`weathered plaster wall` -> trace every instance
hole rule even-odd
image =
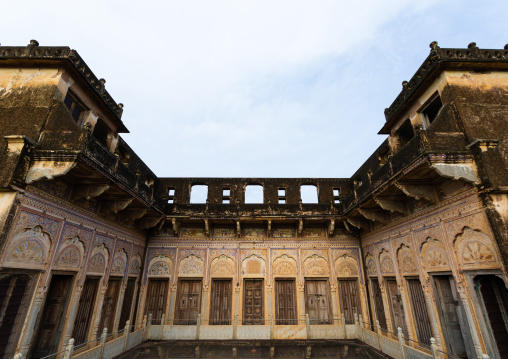
[[[65,314],[64,327],[60,347],[66,343],[70,337],[83,283],[87,275],[101,277],[99,296],[95,302],[93,325],[89,338],[97,336],[103,296],[110,276],[120,277],[123,281],[116,312],[119,313],[128,277],[138,278],[140,271],[144,250],[145,236],[141,233],[134,232],[105,221],[95,214],[34,188],[28,188],[27,192],[21,196],[12,225],[0,258],[0,275],[22,272],[29,274],[37,284],[33,289],[29,306],[25,308],[26,318],[22,324],[22,333],[17,344],[16,351],[26,355],[36,333],[34,331],[44,304],[52,273],[67,274],[75,276],[73,282]],[[92,260],[96,255],[102,257],[103,261]],[[114,330],[118,327],[119,315],[117,317]],[[117,268],[120,262],[123,268]],[[118,256],[122,261],[115,260]]]

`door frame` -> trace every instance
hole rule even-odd
[[[444,319],[443,309],[441,304],[440,293],[437,287],[436,277],[442,277],[453,278],[454,282],[457,283],[455,276],[449,271],[445,272],[439,272],[429,273],[432,289],[434,293],[434,299],[437,309],[439,319],[440,329],[443,336],[443,343],[447,351],[452,352],[450,336],[446,322]],[[463,304],[460,300],[460,294],[459,299],[460,306],[465,313],[458,313],[457,314],[462,334],[465,328],[470,338],[463,338],[468,358],[476,358],[476,353],[472,343],[473,337],[471,331],[471,326],[465,312],[465,308],[463,308]],[[452,292],[458,294],[457,288],[450,285]],[[464,314],[465,323],[461,323],[460,315]],[[456,356],[455,352],[450,354]]]
[[[277,322],[277,297],[275,281],[294,281],[294,291],[295,289],[294,298],[294,302],[295,320],[296,324],[280,324],[283,325],[298,325],[299,321],[299,309],[298,311],[299,305],[298,288],[297,279],[296,277],[284,276],[275,276],[273,280],[274,285],[273,288],[273,297],[274,295],[273,302],[272,313],[274,313],[273,317],[274,325],[280,325]]]
[[[329,318],[328,323],[310,324],[313,325],[329,325],[334,323],[333,310],[331,299],[331,282],[329,277],[304,277],[304,292],[305,308],[305,312],[306,316],[308,314],[307,301],[307,282],[310,281],[326,281],[328,285],[326,287],[326,291],[327,291],[326,295],[328,299],[328,311],[329,315],[328,316]],[[310,317],[309,320],[310,322]]]
[[[210,279],[210,293],[208,301],[208,325],[211,325],[212,318],[213,292],[212,294],[213,282],[216,281],[231,281],[231,303],[230,324],[228,325],[233,325],[234,321],[234,281],[233,277],[213,277],[211,278]],[[212,325],[216,325],[218,324],[214,324]]]
[[[202,313],[201,312],[203,300],[203,295],[204,277],[176,277],[176,286],[177,284],[175,295],[175,304],[174,311],[173,326],[177,322],[181,320],[176,318],[177,314],[179,317],[179,302],[178,297],[180,293],[180,281],[201,281],[200,292],[200,299],[198,307],[198,318],[195,319],[197,320]],[[179,325],[197,325],[195,324],[176,324]],[[169,283],[169,287],[172,285]]]
[[[406,338],[410,337],[408,335],[410,328],[407,327],[406,309],[404,304],[404,300],[401,293],[399,289],[399,282],[397,281],[397,277],[393,276],[387,276],[383,278],[387,298],[388,302],[388,307],[390,318],[391,326],[392,324],[393,335],[397,336],[397,331],[398,329],[395,324],[395,319],[393,310],[393,306],[391,298],[391,292],[389,287],[388,282],[391,281],[395,282],[397,289],[397,296],[400,296],[401,313],[403,316],[402,320],[403,324],[403,333]]]
[[[497,348],[497,345],[490,326],[490,322],[487,316],[487,312],[480,294],[476,289],[476,285],[474,281],[475,277],[483,275],[491,275],[500,278],[508,289],[508,285],[506,283],[506,278],[501,270],[476,270],[474,271],[464,272],[464,276],[468,285],[468,290],[473,303],[473,306],[480,310],[476,310],[476,317],[490,358],[495,359],[500,359],[500,355]]]
[[[32,357],[34,353],[35,347],[39,334],[43,313],[48,299],[49,289],[51,286],[52,281],[55,275],[62,276],[72,276],[69,286],[69,290],[64,307],[62,312],[63,314],[61,330],[62,334],[71,323],[65,322],[65,317],[67,317],[69,310],[72,310],[71,302],[75,299],[75,287],[78,281],[78,276],[76,272],[72,271],[52,270],[48,276],[47,282],[48,284],[48,288],[40,305],[33,331],[30,334],[34,336],[35,340],[30,340],[30,343],[27,357]],[[56,348],[56,352],[61,351],[64,341],[65,335],[62,335],[57,344]],[[24,334],[28,336],[28,333]]]
[[[353,281],[356,283],[357,295],[357,303],[359,308],[359,312],[357,312],[357,316],[361,315],[363,316],[362,300],[361,291],[360,285],[361,285],[358,277],[337,277],[337,299],[340,313],[345,315],[343,311],[343,303],[341,299],[341,294],[339,290],[339,282],[342,281]],[[359,324],[362,325],[362,323]]]
[[[244,324],[245,304],[245,280],[263,280],[263,285],[262,287],[263,291],[263,297],[262,301],[263,305],[263,313],[262,315],[263,325],[266,325],[267,321],[265,316],[267,309],[267,292],[266,288],[267,284],[267,277],[256,277],[243,277],[241,283],[240,313],[241,316],[240,325],[251,325],[249,324]],[[260,325],[258,324],[252,324],[255,325]]]

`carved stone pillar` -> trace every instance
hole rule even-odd
[[[234,294],[233,292],[234,297],[233,300],[234,306],[233,310],[234,310],[233,314],[233,318],[235,318],[238,320],[240,317],[240,286],[236,286],[234,289]]]
[[[433,303],[432,296],[430,292],[429,287],[423,284],[424,297],[426,302],[432,329],[432,333],[438,347],[441,351],[443,349],[439,327],[439,325],[437,321],[438,315]]]
[[[333,324],[338,324],[341,313],[340,311],[340,307],[338,304],[338,296],[339,298],[338,292],[338,288],[335,286],[331,286],[331,295],[332,303],[333,317],[334,321]]]
[[[400,286],[399,284],[399,292],[401,296],[403,307],[406,325],[408,330],[407,329],[408,336],[410,340],[417,341],[413,334],[415,328],[411,325],[410,314],[412,314],[409,309],[409,299],[406,294],[405,287],[402,283]]]
[[[26,358],[31,343],[35,335],[34,330],[36,321],[40,311],[43,299],[47,291],[42,287],[37,294],[34,301],[32,309],[29,316],[28,322],[26,327],[26,331],[22,341],[21,348],[17,351],[20,353]]]
[[[300,322],[305,322],[305,317],[306,319],[305,313],[306,315],[305,302],[305,297],[304,286],[302,285],[303,286],[298,286],[298,298],[299,308],[300,318]]]
[[[389,331],[393,333],[394,332],[394,328],[392,326],[392,321],[390,320],[391,316],[390,314],[389,307],[390,304],[388,300],[385,286],[383,278],[379,279],[379,284],[382,298],[384,310],[385,312],[386,326],[388,330]]]
[[[96,309],[97,309],[96,314],[96,316],[93,329],[92,338],[96,338],[98,334],[99,328],[98,328],[100,321],[102,312],[102,308],[105,294],[107,289],[107,285],[108,283],[106,280],[105,285],[104,284],[101,288],[101,289]],[[101,334],[103,328],[101,328]]]
[[[207,325],[209,324],[208,319],[208,295],[209,289],[208,291],[208,286],[203,286],[202,293],[201,313],[201,325]]]
[[[82,283],[83,284],[80,279],[79,281],[78,281],[81,285],[80,285],[76,287],[74,296],[70,306],[70,312],[68,320],[65,323],[65,331],[63,343],[63,344],[65,348],[72,334],[72,332],[74,325],[74,321],[77,310],[82,292]]]
[[[475,323],[476,322],[472,311],[466,289],[462,285],[458,285],[457,287],[460,299],[463,305],[469,327],[476,355],[478,359],[482,359],[483,355],[482,349],[479,336],[477,330]]]
[[[112,331],[113,332],[117,332],[118,330],[121,313],[123,306],[124,299],[126,287],[127,287],[128,277],[125,277],[122,284],[116,308],[115,318],[114,327]]]
[[[273,286],[267,286],[267,309],[266,318],[274,317],[273,310]],[[269,324],[268,321],[264,324]]]
[[[169,306],[168,321],[169,319],[170,323],[173,323],[174,319],[175,305],[176,298],[176,294],[177,286],[172,284],[169,299]]]

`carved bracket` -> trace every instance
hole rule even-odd
[[[172,218],[171,220],[172,222],[173,230],[176,234],[178,237],[180,234],[180,223],[176,218]]]
[[[103,200],[101,204],[101,213],[105,215],[105,214],[112,213],[116,213],[125,209],[129,204],[133,202],[134,198],[127,198],[129,199],[109,200]]]
[[[347,222],[348,222],[353,226],[360,229],[362,228],[368,230],[370,229],[370,226],[368,221],[363,220],[355,218],[347,218]]]
[[[111,187],[107,184],[102,184],[98,185],[94,184],[86,184],[82,185],[78,184],[74,186],[71,197],[71,200],[78,200],[82,198],[89,200],[92,198],[97,197],[101,195]]]
[[[136,227],[140,229],[148,229],[153,228],[165,217],[144,217],[136,221]]]
[[[34,162],[29,169],[26,178],[26,183],[29,184],[39,180],[46,179],[51,180],[57,177],[67,174],[70,170],[76,166],[77,162],[74,161],[70,162],[62,162],[46,160],[43,160]]]
[[[383,209],[392,212],[397,212],[401,213],[405,215],[409,214],[409,213],[403,201],[394,200],[386,198],[378,197],[374,197],[375,202]]]
[[[438,203],[438,199],[433,185],[429,184],[409,184],[395,183],[396,187],[400,189],[403,193],[410,197],[412,197],[418,200],[423,199],[428,201],[434,204]]]
[[[333,233],[335,229],[335,220],[333,219],[331,219],[328,228],[328,233],[330,236],[334,234]]]
[[[388,215],[382,210],[376,209],[365,209],[359,208],[358,211],[363,216],[369,220],[379,222],[383,224],[387,224],[388,223],[390,219]]]
[[[461,179],[478,185],[479,181],[472,164],[456,164],[438,163],[434,163],[429,166],[432,168],[440,175],[447,178],[451,178],[457,180]]]

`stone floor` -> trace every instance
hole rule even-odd
[[[117,357],[117,359],[156,358],[164,359],[181,358],[250,358],[254,359],[275,358],[314,358],[318,359],[331,358],[378,359],[391,358],[360,341],[352,340],[289,340],[287,341],[157,341],[151,341],[143,343]]]

